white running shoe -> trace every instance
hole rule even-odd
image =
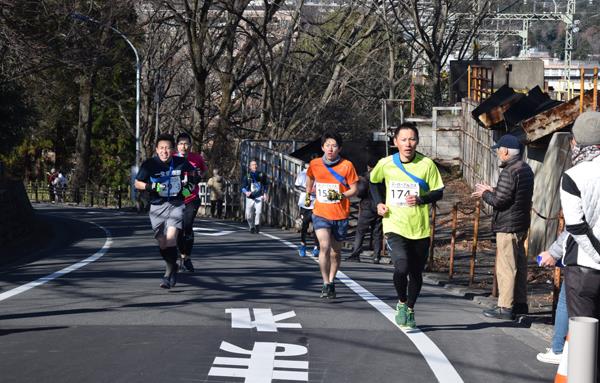
[[[544,353],[538,353],[536,357],[538,361],[546,363],[554,364],[559,365],[562,357],[562,354],[555,354],[551,348],[546,348],[546,352]]]

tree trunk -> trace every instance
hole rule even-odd
[[[79,86],[80,90],[79,101],[79,117],[77,129],[75,160],[75,166],[71,183],[74,191],[83,186],[87,183],[89,174],[89,166],[91,151],[92,117],[92,110],[93,94],[95,79],[95,72],[90,72],[82,75],[79,79]]]
[[[431,73],[433,84],[433,99],[432,97],[433,103],[433,107],[439,106],[443,106],[442,87],[442,68],[440,62],[435,60],[431,60],[431,69],[432,73]]]

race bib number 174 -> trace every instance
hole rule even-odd
[[[409,195],[419,196],[419,184],[412,182],[405,182],[391,181],[389,185],[387,199],[389,204],[393,206],[400,207],[404,207],[408,206],[405,198]]]

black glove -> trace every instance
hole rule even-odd
[[[161,188],[161,184],[159,183],[151,182],[147,182],[145,186],[145,190],[149,192],[153,191],[160,192]]]

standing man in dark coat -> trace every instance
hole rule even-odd
[[[380,262],[383,240],[382,217],[377,212],[377,208],[370,194],[369,187],[370,173],[376,163],[370,161],[367,167],[367,171],[359,177],[357,196],[360,198],[360,205],[356,234],[352,254],[345,260],[349,262],[360,262],[360,256],[365,235],[371,230],[371,238],[373,242],[373,263],[377,264]]]
[[[496,150],[499,161],[499,165],[502,169],[495,188],[485,184],[477,184],[473,196],[482,198],[484,202],[493,207],[492,229],[496,234],[497,250],[496,271],[499,294],[497,307],[483,311],[484,315],[491,318],[506,320],[514,320],[516,314],[528,313],[527,298],[527,259],[525,254],[524,245],[529,227],[534,183],[534,175],[530,166],[521,160],[521,145],[515,136],[508,134],[501,137],[497,144],[491,148]]]

